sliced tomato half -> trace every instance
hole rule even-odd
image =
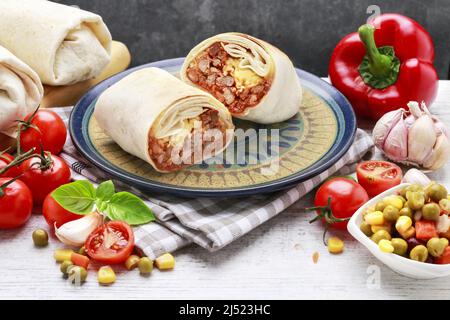
[[[373,197],[395,186],[400,184],[403,176],[401,168],[395,164],[387,161],[373,160],[365,161],[358,164],[356,169],[358,182],[367,192],[370,197]]]
[[[85,245],[86,253],[94,260],[107,264],[116,264],[124,262],[131,254],[134,248],[134,235],[131,227],[127,223],[120,221],[111,221],[95,229],[86,241]]]

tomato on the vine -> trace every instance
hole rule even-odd
[[[316,210],[318,217],[313,221],[321,219],[332,227],[339,229],[345,230],[349,219],[357,210],[360,207],[369,200],[369,196],[362,186],[350,179],[341,177],[337,177],[324,182],[319,188],[316,193],[314,203],[315,208],[310,208]]]
[[[403,176],[401,168],[395,164],[387,161],[372,160],[368,161],[365,161],[358,164],[356,169],[358,181],[367,192],[370,197],[373,197],[395,186],[400,184]]]
[[[11,155],[7,153],[1,153],[0,156],[0,170],[1,170],[11,163],[14,159],[15,158]],[[0,174],[0,177],[9,177],[14,178],[20,175],[21,173],[19,166],[14,166],[2,174]]]
[[[20,134],[20,143],[21,149],[25,152],[31,150],[32,148],[36,148],[36,153],[41,153],[41,144],[44,151],[48,151],[54,154],[59,154],[62,150],[67,137],[67,132],[66,127],[61,117],[52,110],[43,109],[26,116],[24,123],[24,127]]]
[[[58,228],[64,224],[68,222],[82,218],[81,215],[74,214],[66,210],[62,207],[54,199],[50,192],[45,199],[43,204],[42,211],[44,218],[51,228],[57,227]]]
[[[23,162],[20,166],[23,173],[21,179],[30,189],[33,195],[35,205],[41,205],[48,194],[60,186],[70,182],[71,174],[69,166],[60,157],[53,155],[48,155],[49,158],[48,168],[39,168],[42,163],[42,159],[35,157],[29,159]]]
[[[29,188],[22,181],[18,180],[11,182],[12,178],[0,178],[0,229],[6,229],[15,228],[20,226],[27,222],[31,215],[33,207],[33,203],[32,194]]]
[[[134,247],[134,235],[132,229],[126,222],[118,221],[111,221],[102,225],[92,232],[86,241],[85,244],[86,253],[94,260],[107,264],[116,264],[124,262],[131,254]]]

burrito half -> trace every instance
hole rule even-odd
[[[132,73],[116,83],[102,93],[97,102],[95,108],[94,115],[100,127],[125,151],[144,160],[153,166],[158,172],[172,172],[207,159],[218,154],[224,150],[232,139],[234,126],[229,112],[223,104],[209,94],[186,84],[164,70],[156,68],[145,68]]]
[[[193,48],[186,58],[181,71],[181,78],[185,82],[198,87],[212,94],[227,107],[234,117],[261,123],[274,123],[286,120],[297,113],[301,104],[302,94],[301,86],[294,67],[289,58],[281,51],[268,43],[245,34],[235,33],[225,33],[208,38]]]
[[[111,34],[100,16],[74,7],[59,4],[44,0],[0,0],[0,44],[6,48],[36,71],[45,85],[67,85],[96,77],[107,65],[110,59]]]
[[[37,74],[27,65],[16,57],[11,52],[0,46],[0,132],[9,136],[15,137],[17,125],[16,120],[23,120],[27,115],[38,107],[43,97],[43,87]]]

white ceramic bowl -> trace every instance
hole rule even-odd
[[[376,243],[374,242],[361,231],[359,227],[362,221],[363,212],[369,207],[373,206],[384,197],[394,194],[399,190],[406,186],[411,185],[408,183],[403,183],[384,192],[370,200],[355,213],[350,220],[347,227],[350,234],[361,243],[377,258],[386,265],[396,272],[407,277],[418,279],[430,279],[448,276],[450,275],[450,264],[445,265],[441,265],[418,262],[392,253],[385,253],[381,251]]]

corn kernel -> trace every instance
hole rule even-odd
[[[415,230],[416,232],[415,228],[411,226],[411,227],[406,230],[401,232],[399,230],[399,234],[403,237],[402,238],[407,240],[408,239],[415,236]]]
[[[344,248],[344,242],[340,239],[336,237],[332,237],[328,239],[327,243],[328,251],[333,254],[338,254],[343,252]]]
[[[388,205],[391,205],[395,207],[399,210],[401,210],[403,207],[404,203],[402,197],[401,197],[397,195],[390,195],[392,196],[388,196],[382,200]]]
[[[73,250],[69,249],[58,249],[54,251],[54,260],[55,258],[56,262],[61,263],[66,260],[71,261],[71,256],[73,252]]]
[[[169,253],[166,253],[159,257],[155,260],[155,264],[158,269],[161,270],[173,269],[175,264],[175,260],[173,256]]]
[[[394,251],[394,247],[392,245],[391,241],[384,239],[379,241],[378,245],[381,251],[387,253],[393,253]]]
[[[375,207],[369,207],[363,212],[363,216],[364,216],[369,213],[371,212],[375,212],[375,210],[376,212]]]
[[[99,284],[104,285],[108,285],[114,283],[116,280],[116,275],[113,269],[109,266],[102,266],[98,271],[98,276],[97,276]]]
[[[380,211],[374,211],[376,212],[371,212],[365,215],[364,219],[368,224],[372,226],[375,225],[383,225],[385,221],[384,222],[384,217],[382,212]]]
[[[400,216],[397,221],[395,225],[395,227],[399,233],[401,233],[406,231],[412,226],[412,222],[413,223],[411,218],[407,216]]]
[[[375,233],[380,230],[384,230],[388,232],[389,233],[391,233],[392,225],[388,223],[386,223],[382,225],[377,225],[371,226],[371,229],[373,233]]]

